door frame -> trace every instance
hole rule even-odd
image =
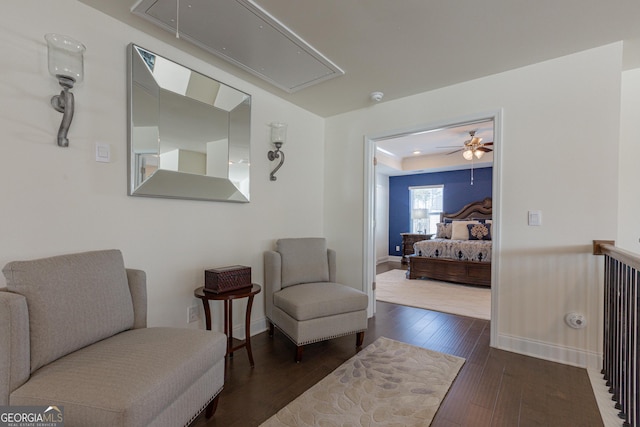
[[[465,116],[408,128],[384,131],[364,136],[364,175],[363,262],[363,287],[369,298],[368,314],[370,318],[375,315],[375,285],[376,269],[375,238],[376,176],[375,163],[376,141],[441,128],[453,127],[467,123],[492,119],[494,124],[494,135],[492,181],[492,195],[493,217],[492,236],[493,240],[492,249],[492,266],[490,344],[494,348],[497,344],[497,335],[499,320],[500,259],[501,231],[502,184],[501,180],[502,162],[502,126],[503,109],[497,109],[492,111]]]

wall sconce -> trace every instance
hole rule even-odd
[[[62,90],[60,94],[56,95],[51,98],[51,104],[56,111],[63,113],[63,118],[58,133],[57,140],[57,144],[62,147],[68,147],[69,143],[67,135],[74,113],[74,96],[71,90],[75,83],[80,83],[83,79],[83,54],[86,49],[83,44],[73,39],[63,35],[55,34],[46,34],[45,37],[48,47],[48,68],[50,73],[57,78]]]
[[[270,174],[270,180],[274,181],[278,180],[275,174],[280,168],[283,164],[285,159],[284,153],[280,150],[282,146],[286,140],[287,124],[274,122],[270,124],[271,130],[271,142],[277,149],[268,152],[268,158],[271,162],[276,159],[280,159],[279,163],[276,167]]]

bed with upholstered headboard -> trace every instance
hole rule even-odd
[[[406,276],[411,279],[417,279],[421,278],[446,281],[465,284],[491,286],[492,212],[492,198],[485,198],[484,200],[470,203],[457,212],[441,214],[441,221],[438,225],[438,230],[435,239],[421,241],[414,244],[414,255],[409,256],[409,269]]]

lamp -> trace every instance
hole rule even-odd
[[[473,158],[473,152],[471,148],[468,148],[464,150],[462,154],[465,159],[468,160],[472,160]]]
[[[287,124],[285,123],[274,122],[270,124],[271,130],[271,142],[277,148],[268,152],[268,158],[271,162],[276,159],[280,159],[280,162],[270,174],[270,180],[274,181],[278,180],[275,174],[280,168],[283,164],[285,159],[284,153],[280,150],[286,139]]]
[[[426,235],[426,232],[429,227],[429,209],[423,208],[415,208],[413,209],[412,210],[412,220],[417,220],[419,221],[419,225],[423,225],[422,221],[421,220],[427,219],[427,223],[424,229],[423,229]],[[414,229],[419,231],[419,227],[414,227]]]
[[[57,140],[57,144],[62,147],[68,147],[69,143],[67,136],[70,125],[73,118],[74,108],[74,97],[71,91],[75,83],[80,83],[83,79],[83,53],[86,49],[83,44],[67,36],[56,34],[46,34],[45,37],[48,47],[48,68],[50,73],[57,78],[62,90],[59,95],[56,95],[51,98],[51,104],[56,111],[63,113],[63,118],[58,133]]]
[[[424,219],[429,217],[429,210],[427,209],[421,208],[417,208],[412,210],[412,219]]]

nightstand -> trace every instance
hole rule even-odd
[[[414,243],[425,240],[430,240],[434,234],[401,233],[402,238],[402,264],[408,264],[407,256],[414,254]]]

